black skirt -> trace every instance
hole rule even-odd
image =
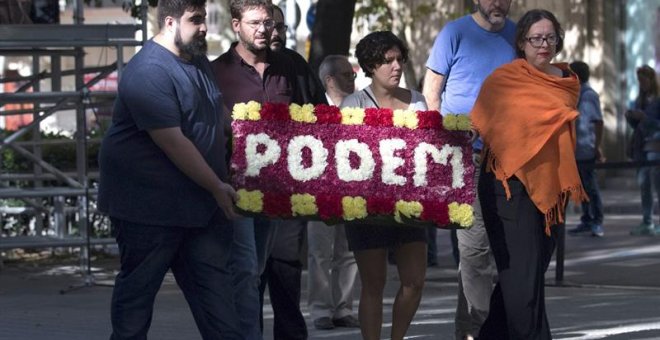
[[[426,228],[422,227],[410,226],[375,225],[371,224],[349,223],[345,227],[349,250],[354,251],[382,248],[393,248],[405,243],[418,242],[428,242],[427,237]]]

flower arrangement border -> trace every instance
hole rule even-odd
[[[453,178],[454,182],[466,181],[459,199],[442,200],[425,197],[414,199],[377,195],[366,197],[362,195],[346,195],[338,193],[316,193],[312,190],[299,190],[286,193],[251,187],[245,181],[245,177],[235,176],[239,166],[235,158],[236,152],[232,157],[232,181],[237,190],[239,198],[237,206],[242,213],[246,215],[326,221],[329,225],[346,221],[362,221],[375,224],[401,224],[417,226],[435,225],[440,228],[468,228],[473,222],[474,185],[471,185],[474,168],[468,168],[461,178]],[[424,130],[460,136],[465,150],[471,150],[466,131],[470,131],[471,123],[467,115],[441,115],[436,111],[422,111],[379,109],[341,108],[327,105],[264,103],[251,102],[235,104],[232,112],[234,136],[242,137],[248,131],[259,132],[252,127],[259,122],[282,127],[298,126],[303,127],[342,125],[402,129],[409,131]],[[311,180],[315,171],[298,171],[289,165],[290,174],[299,174],[299,181]],[[298,144],[313,143],[302,136],[289,142],[289,146],[295,149]],[[267,139],[255,138],[253,143],[267,143]],[[274,155],[260,155],[267,163]],[[327,154],[311,155],[323,159]],[[468,167],[472,164],[462,160]],[[302,156],[297,160],[302,162]],[[245,169],[246,174],[251,170]]]

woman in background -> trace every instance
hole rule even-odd
[[[660,129],[658,122],[660,122],[660,100],[656,72],[652,67],[645,65],[637,69],[637,77],[639,85],[639,94],[635,101],[632,109],[626,112],[626,117],[629,124],[633,129],[632,141],[629,146],[629,156],[635,161],[641,161],[660,160]],[[642,222],[630,231],[630,235],[656,235],[660,230],[656,231],[653,221],[653,187],[660,201],[660,166],[642,166],[637,169],[637,180],[641,191]]]

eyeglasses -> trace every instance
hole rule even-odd
[[[341,72],[337,74],[340,75],[346,78],[347,79],[355,80],[357,77],[357,73],[352,71],[347,71],[349,72]]]
[[[530,43],[530,45],[535,48],[538,48],[542,46],[544,41],[550,46],[554,46],[557,45],[559,39],[557,35],[549,35],[544,37],[540,36],[536,36],[528,37],[524,38]]]
[[[243,22],[245,23],[250,27],[255,30],[258,30],[262,25],[266,30],[270,30],[273,29],[274,25],[274,21],[269,19],[270,20],[258,21],[259,20]]]
[[[286,24],[282,23],[278,23],[274,25],[274,29],[278,31],[288,30],[288,26]]]

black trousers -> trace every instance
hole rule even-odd
[[[545,309],[544,276],[550,262],[555,245],[556,233],[555,228],[550,236],[546,235],[544,217],[531,200],[521,182],[514,178],[508,181],[511,197],[508,201],[504,189],[500,182],[495,179],[493,174],[482,172],[479,187],[479,192],[485,225],[498,270],[499,280],[491,297],[489,316],[482,327],[478,339],[510,339],[533,340],[552,339]]]
[[[264,293],[267,285],[268,287],[270,300],[274,315],[273,340],[304,340],[308,338],[308,333],[305,320],[300,309],[302,264],[301,259],[302,244],[306,237],[305,228],[307,222],[295,221],[282,221],[274,240],[273,250],[267,261],[265,269],[260,279],[260,300],[263,307]],[[263,331],[263,315],[261,315],[261,325]]]
[[[230,222],[216,218],[209,226],[202,228],[168,227],[146,225],[110,218],[115,229],[121,260],[121,268],[116,278],[112,296],[111,314],[112,330],[111,340],[146,340],[152,317],[155,297],[168,270],[172,270],[177,283],[183,292],[203,339],[210,340],[243,339],[234,305],[231,273],[226,269],[233,236]]]

